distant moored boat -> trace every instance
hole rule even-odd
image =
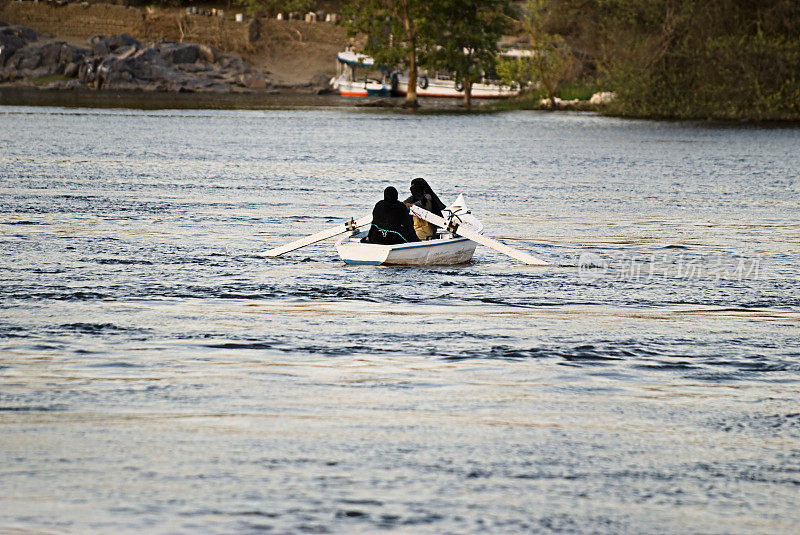
[[[337,76],[331,80],[331,84],[342,96],[355,97],[380,96],[390,96],[391,86],[385,79],[385,75],[380,79],[368,78],[368,72],[375,69],[374,61],[372,57],[348,50],[337,54]],[[385,70],[379,68],[381,72]]]

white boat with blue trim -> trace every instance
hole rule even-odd
[[[444,265],[463,264],[471,261],[477,245],[476,242],[440,227],[434,239],[424,241],[390,245],[364,243],[360,241],[368,234],[369,226],[365,230],[358,230],[336,243],[336,249],[343,261],[348,264],[361,265],[407,266],[412,265]],[[454,202],[443,210],[444,215],[463,224],[468,224],[475,232],[482,233],[483,225],[467,208],[462,194]]]
[[[389,96],[391,92],[391,83],[385,79],[385,67],[376,66],[372,57],[349,50],[337,54],[337,75],[331,81],[331,86],[343,96],[352,97],[383,96]],[[369,78],[368,73],[381,71],[381,79]]]

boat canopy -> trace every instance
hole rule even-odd
[[[525,58],[532,57],[536,56],[537,52],[535,50],[523,49],[509,49],[501,51],[500,56],[507,58]]]
[[[337,58],[340,63],[344,63],[351,66],[360,67],[374,67],[374,62],[373,58],[367,55],[358,53],[349,50],[337,53]]]

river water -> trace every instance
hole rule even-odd
[[[18,533],[531,533],[788,533],[800,531],[800,140],[800,128],[631,121],[582,114],[529,112],[411,114],[350,108],[266,110],[103,110],[5,106],[0,111],[0,527]],[[527,267],[482,247],[466,266],[414,268],[345,267],[329,240],[273,260],[256,253],[367,212],[390,183],[403,192],[415,176],[425,176],[445,202],[462,192],[488,234],[549,261],[553,267]]]

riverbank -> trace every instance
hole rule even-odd
[[[115,108],[148,110],[183,109],[257,110],[262,109],[337,108],[350,108],[364,110],[393,110],[406,113],[457,113],[466,111],[458,99],[426,99],[419,110],[407,110],[403,108],[404,98],[365,99],[340,96],[336,93],[320,94],[312,87],[281,88],[269,90],[238,93],[187,93],[99,90],[83,88],[72,90],[52,90],[0,85],[0,106],[49,106],[69,108]],[[491,110],[491,103],[481,103],[477,110]]]
[[[279,20],[261,17],[236,21],[232,12],[217,16],[186,13],[185,9],[152,7],[140,8],[100,3],[86,2],[58,6],[43,3],[0,0],[0,21],[10,25],[20,25],[32,28],[38,35],[40,42],[65,42],[74,46],[88,48],[90,38],[99,35],[112,36],[126,34],[145,44],[167,41],[211,46],[224,54],[237,55],[268,78],[271,84],[280,87],[290,87],[310,83],[315,77],[330,78],[335,71],[335,55],[349,42],[345,29],[331,23],[294,20]]]

